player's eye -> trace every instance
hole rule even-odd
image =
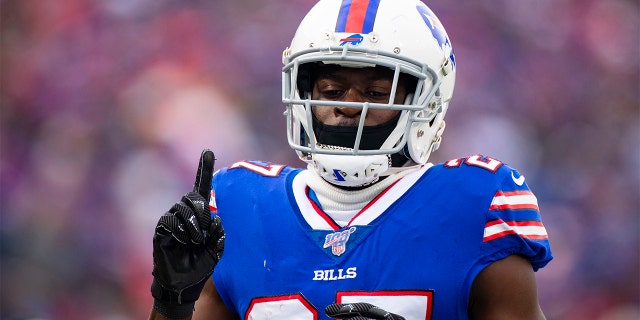
[[[376,90],[370,90],[366,92],[367,95],[370,100],[374,101],[379,102],[384,100],[385,103],[388,99],[390,95],[390,92],[386,90],[374,89]]]
[[[339,98],[344,95],[345,91],[346,90],[336,89],[326,89],[321,91],[321,96],[324,98],[331,99],[335,99]]]

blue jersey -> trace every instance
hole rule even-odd
[[[245,319],[328,319],[323,310],[330,303],[368,302],[409,319],[467,319],[468,299],[472,283],[480,271],[493,262],[514,254],[525,256],[536,270],[547,264],[552,258],[546,231],[541,221],[536,198],[518,172],[499,161],[488,157],[472,156],[432,166],[427,166],[402,178],[390,186],[357,214],[345,227],[339,227],[317,204],[305,181],[312,172],[263,162],[240,162],[217,172],[212,180],[212,211],[221,216],[227,235],[223,257],[214,270],[213,280],[225,304]]]

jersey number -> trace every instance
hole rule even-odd
[[[257,173],[264,176],[271,177],[277,177],[285,166],[283,165],[268,164],[264,165],[258,164],[251,162],[244,161],[240,161],[233,164],[228,168],[232,169],[239,168],[244,168]]]
[[[399,314],[408,319],[423,319],[427,320],[431,319],[433,296],[433,291],[407,290],[409,291],[386,291],[366,292],[352,291],[338,292],[336,298],[336,303],[346,303],[365,302],[370,303],[388,311]],[[319,319],[319,311],[301,294],[258,298],[254,298],[246,312],[245,319],[261,320],[264,319],[285,319],[308,320],[315,320]]]
[[[490,157],[483,157],[479,155],[475,155],[467,158],[449,160],[445,164],[446,167],[451,168],[459,167],[463,163],[467,164],[467,165],[479,167],[490,171],[495,173],[498,169],[503,163],[501,161],[494,159]]]

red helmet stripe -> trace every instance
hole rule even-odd
[[[380,0],[343,0],[337,22],[335,32],[362,33],[370,33],[373,29],[376,15]]]

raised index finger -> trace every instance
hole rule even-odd
[[[215,161],[215,157],[213,152],[208,149],[204,149],[201,154],[195,181],[193,191],[198,193],[207,200],[207,205],[210,200],[211,184],[213,173]]]

